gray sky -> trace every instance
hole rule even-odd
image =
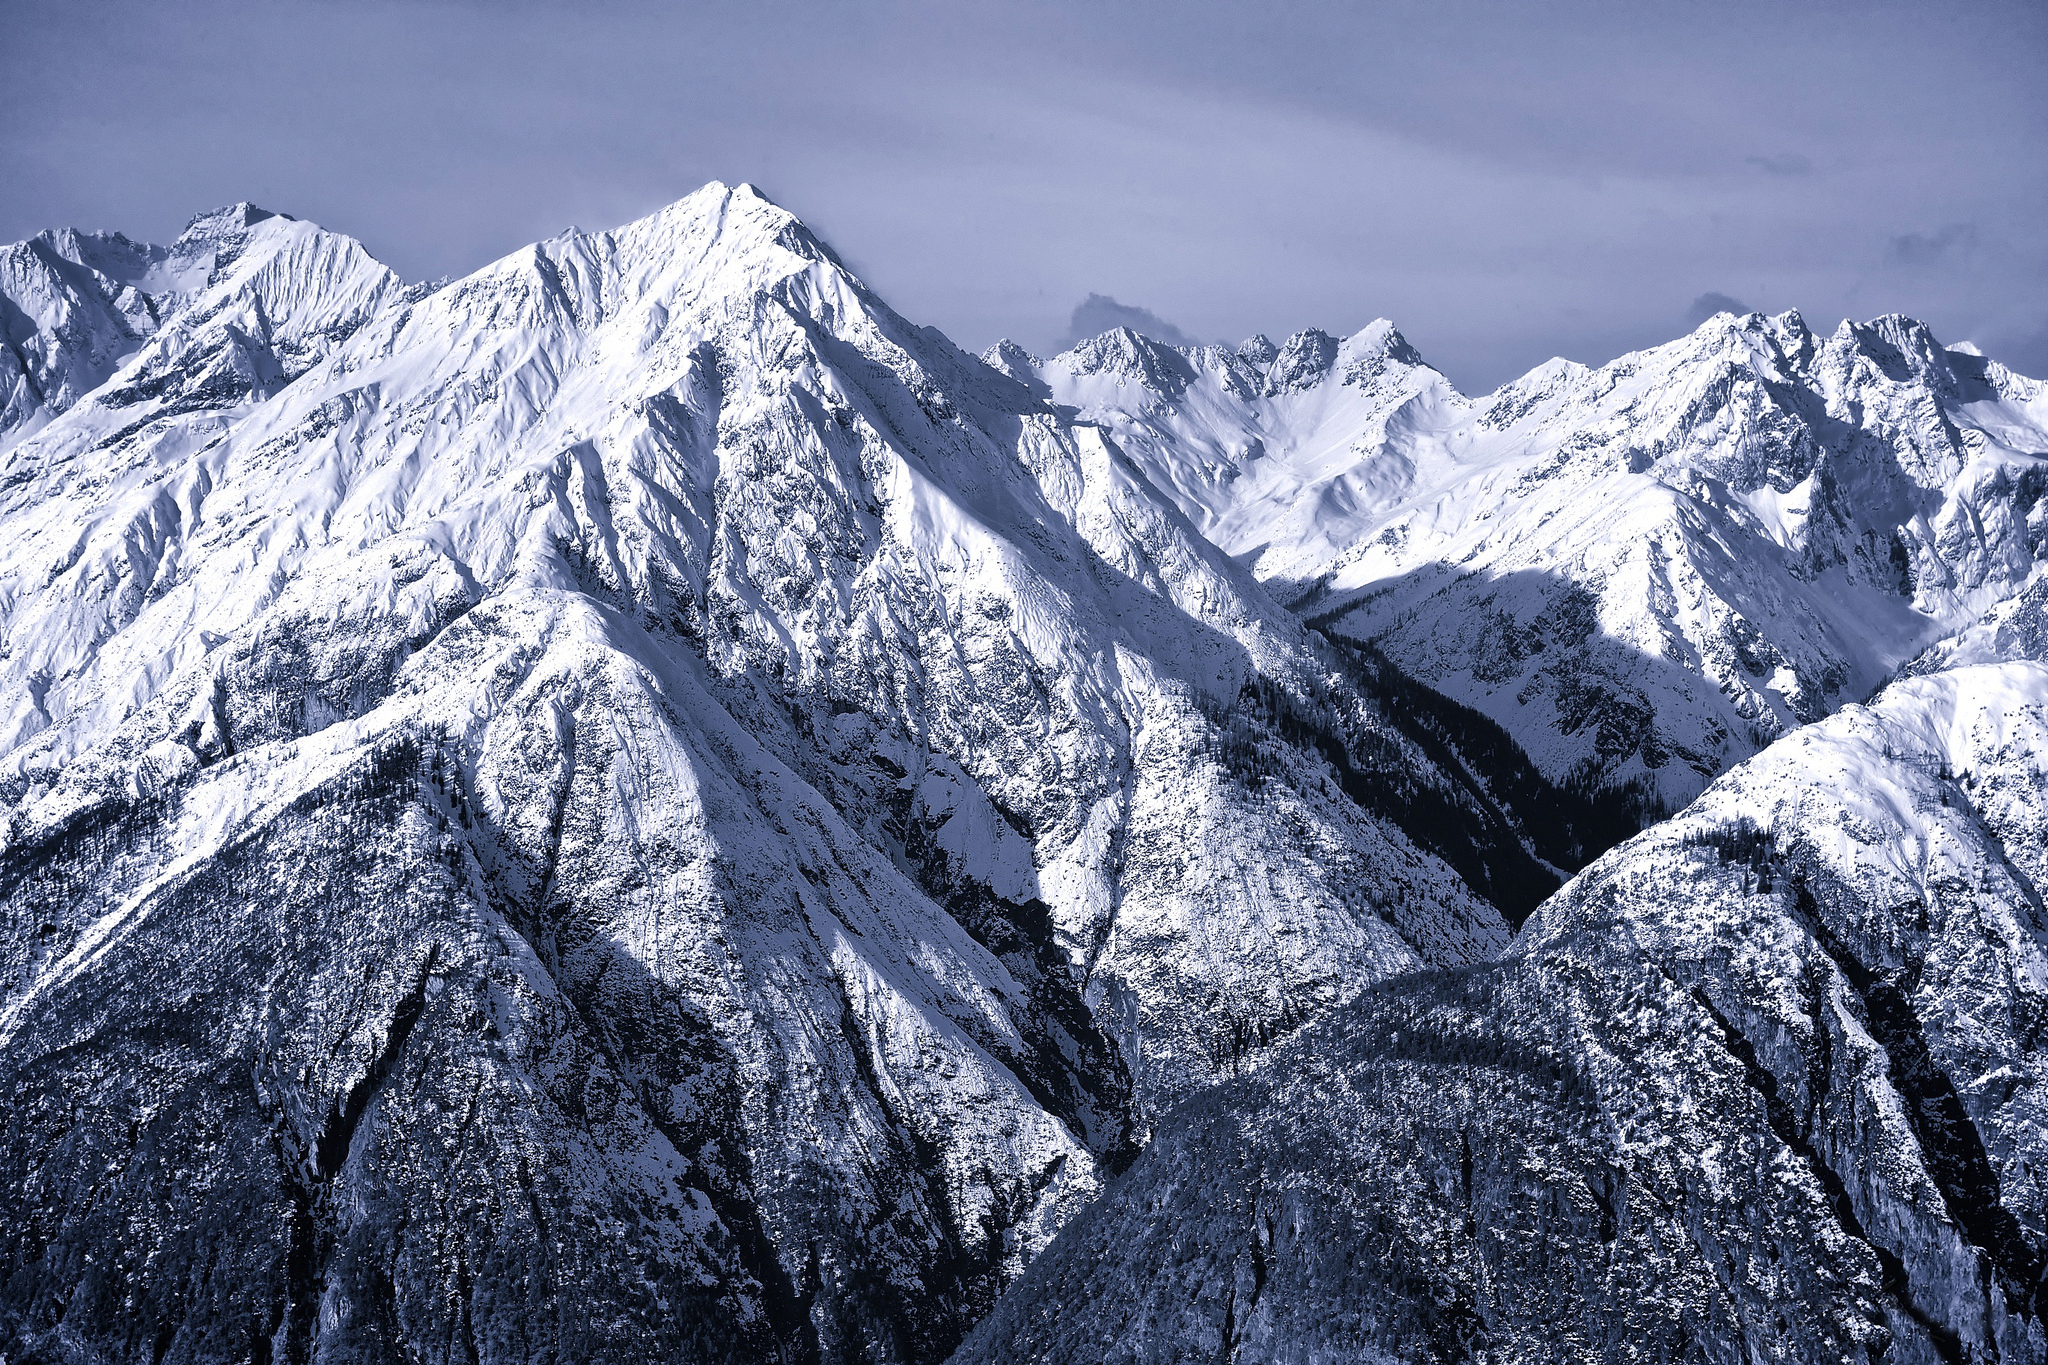
[[[1676,335],[1719,297],[1774,311],[1797,305],[1817,328],[1896,309],[2048,376],[2048,4],[1651,3],[1045,4],[647,4],[0,0],[0,241],[62,223],[166,241],[192,213],[243,197],[351,233],[409,278],[461,273],[570,224],[602,228],[648,212],[711,179],[749,180],[803,217],[900,310],[977,350],[1005,333],[1042,352],[1066,338],[1077,306],[1111,318],[1118,302],[1192,338],[1231,340],[1314,325],[1342,333],[1384,314],[1461,387],[1482,391],[1557,353],[1592,363]]]

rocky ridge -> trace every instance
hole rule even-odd
[[[1795,317],[1732,319],[1597,371],[1556,363],[1476,403],[1458,394],[1391,328],[1177,351],[1119,331],[1044,364],[1006,345],[977,361],[893,312],[800,223],[749,188],[714,185],[633,225],[549,239],[443,287],[405,286],[345,236],[244,205],[202,217],[170,248],[60,231],[0,252],[12,395],[0,446],[0,1352],[26,1360],[864,1360],[1101,1359],[2040,1359],[2048,1210],[2037,1195],[2044,713],[2037,541],[2041,387],[1895,318],[1816,339]],[[1764,745],[1913,656],[1883,693]],[[1570,876],[1664,801],[1694,804]]]
[[[1188,1102],[1164,1123],[1143,1157],[1037,1261],[956,1356],[957,1361],[1659,1360],[2033,1361],[2048,1357],[2042,1302],[2048,1223],[2040,1181],[2048,923],[2039,892],[2048,842],[2048,669],[2036,657],[1932,671],[1797,732],[1722,776],[1689,809],[1599,859],[1541,909],[1498,963],[1410,976],[1376,987],[1272,1054],[1258,1071]]]

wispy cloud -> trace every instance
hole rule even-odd
[[[1814,168],[1809,158],[1800,153],[1781,153],[1772,155],[1751,155],[1745,159],[1745,163],[1755,167],[1769,175],[1792,177],[1812,175]]]
[[[1923,267],[1941,264],[1953,256],[1966,252],[1977,244],[1979,233],[1973,222],[1947,224],[1932,234],[1912,233],[1893,236],[1886,256],[1893,265]]]
[[[1687,327],[1696,328],[1719,313],[1745,314],[1752,311],[1747,304],[1727,294],[1716,291],[1708,291],[1698,296],[1686,310],[1685,321]]]
[[[1174,347],[1200,344],[1176,326],[1143,307],[1125,304],[1108,295],[1092,293],[1073,310],[1067,335],[1060,344],[1062,350],[1117,327],[1125,327]]]

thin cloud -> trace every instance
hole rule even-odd
[[[1759,169],[1768,175],[1792,177],[1805,176],[1813,174],[1813,165],[1807,156],[1796,153],[1783,153],[1772,155],[1750,155],[1744,162]]]
[[[1124,327],[1171,346],[1190,346],[1201,344],[1177,327],[1146,308],[1125,304],[1108,295],[1092,293],[1073,310],[1067,335],[1059,345],[1063,350],[1117,327]]]
[[[1933,234],[1911,233],[1895,236],[1890,241],[1887,257],[1891,264],[1918,267],[1927,267],[1941,264],[1953,256],[1967,251],[1976,245],[1979,233],[1975,223],[1965,222],[1945,225]]]
[[[1752,311],[1747,304],[1727,294],[1715,291],[1709,291],[1698,296],[1686,310],[1685,323],[1688,328],[1696,328],[1718,314],[1725,312],[1741,315]]]

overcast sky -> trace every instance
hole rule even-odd
[[[448,3],[0,0],[0,241],[62,223],[166,241],[196,211],[244,198],[354,234],[409,279],[462,273],[564,226],[610,227],[718,179],[753,182],[808,222],[901,311],[976,350],[1006,334],[1041,352],[1129,307],[1161,334],[1213,341],[1315,326],[1344,333],[1384,314],[1461,387],[1482,391],[1557,353],[1592,363],[1676,335],[1713,306],[1799,307],[1815,326],[1902,310],[2044,376],[2048,355],[2048,4],[1569,3],[1025,5]]]

